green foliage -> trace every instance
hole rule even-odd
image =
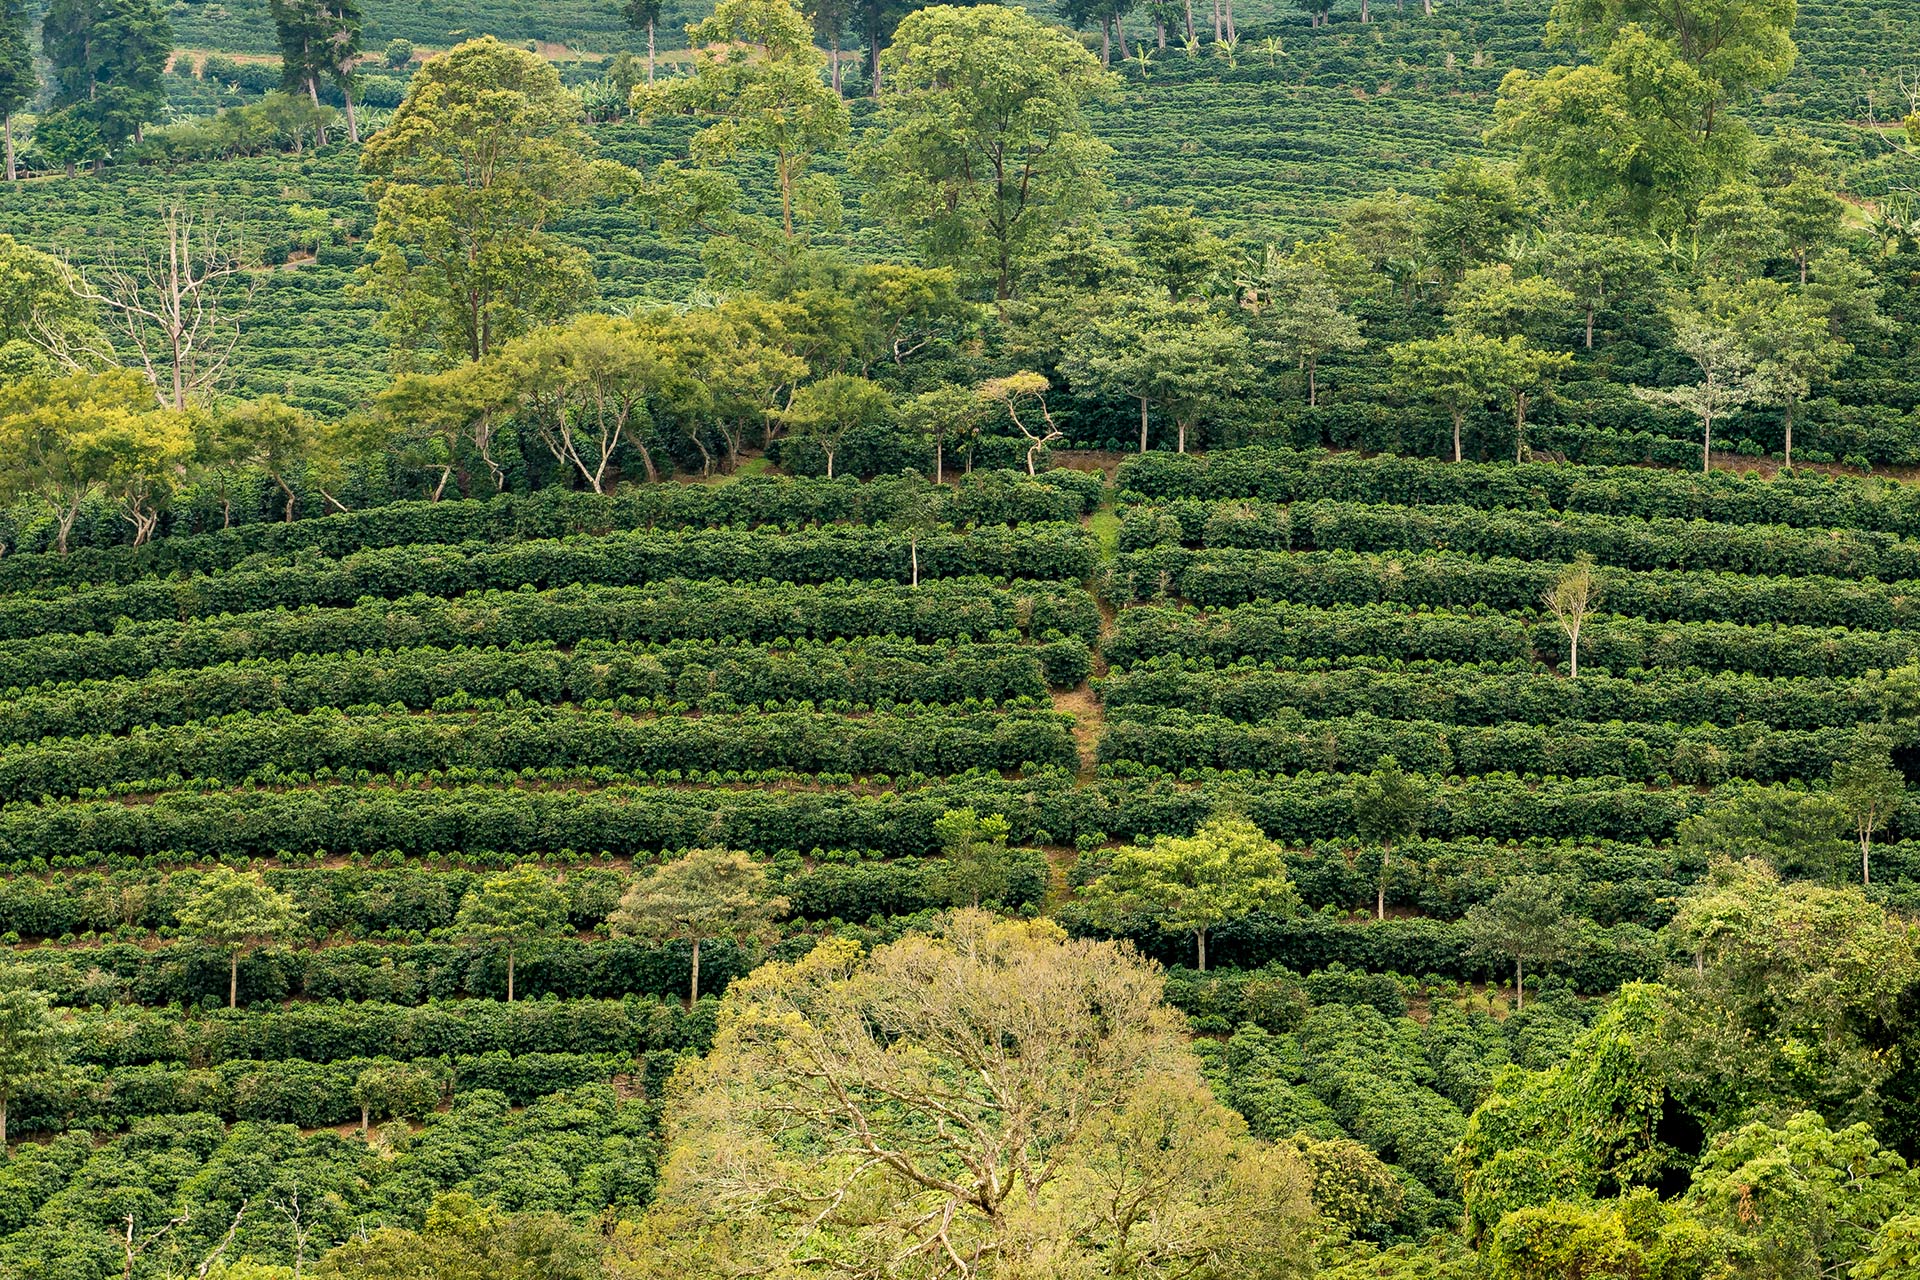
[[[567,901],[550,877],[533,868],[525,867],[491,877],[468,893],[461,903],[455,927],[474,940],[502,946],[508,961],[506,997],[510,1004],[514,996],[514,972],[516,955],[526,944],[558,936],[567,930]]]
[[[1110,870],[1089,888],[1088,909],[1098,915],[1143,914],[1165,930],[1194,936],[1199,970],[1206,971],[1208,933],[1225,923],[1256,912],[1283,918],[1298,908],[1298,895],[1287,875],[1282,850],[1245,818],[1216,818],[1185,838],[1162,837],[1151,844],[1125,849],[1115,856]]]

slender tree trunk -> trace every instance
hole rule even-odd
[[[273,478],[286,496],[283,513],[285,523],[292,523],[295,517],[296,496],[294,492],[281,475],[275,474]]]
[[[14,141],[11,128],[11,116],[0,117],[0,133],[4,133],[5,165],[6,180],[10,182],[17,181],[17,173]]]
[[[834,478],[834,471],[835,455],[833,451],[826,451],[827,467],[827,478],[830,479]]]
[[[917,589],[919,573],[917,555],[917,537],[910,538],[911,582],[911,586]]]
[[[1579,627],[1576,626],[1570,630],[1570,667],[1569,678],[1577,680],[1578,670]]]
[[[1863,886],[1870,884],[1870,836],[1863,836],[1860,841],[1862,865],[1862,880]]]
[[[1221,0],[1213,0],[1212,7],[1212,14],[1214,38],[1216,44],[1220,42],[1224,35],[1221,5]]]
[[[1103,67],[1110,67],[1112,19],[1110,15],[1103,18],[1101,33],[1101,59]]]
[[[508,966],[507,987],[507,1002],[512,1003],[514,999],[515,989],[515,955],[513,950],[510,946],[507,951]]]
[[[240,949],[236,948],[230,952],[230,976],[229,1009],[237,1008],[237,967]]]
[[[1793,414],[1793,405],[1790,400],[1785,407],[1785,430],[1784,453],[1785,466],[1791,469]]]
[[[654,84],[655,62],[655,24],[654,19],[650,17],[647,22],[647,82],[650,88]]]
[[[1710,471],[1711,430],[1712,420],[1710,415],[1703,418],[1703,441],[1702,470],[1704,475]]]
[[[1317,359],[1309,356],[1306,363],[1309,380],[1309,407],[1317,407]]]
[[[1515,1005],[1516,1012],[1522,1011],[1524,1007],[1524,992],[1522,959],[1516,954],[1515,961],[1516,994]]]
[[[944,484],[943,458],[943,436],[937,431],[935,437],[935,482],[937,486]]]
[[[701,940],[696,936],[692,941],[691,973],[689,1003],[688,1008],[692,1009],[697,1002],[699,994],[700,960]]]
[[[1191,42],[1195,36],[1192,0],[1185,0],[1185,32],[1187,41]]]
[[[0,1155],[6,1154],[7,1146],[7,1125],[8,1121],[6,1101],[0,1099]]]
[[[1367,24],[1371,22],[1370,13],[1369,0],[1361,0],[1361,20],[1363,24]]]
[[[1119,56],[1123,62],[1129,57],[1128,47],[1124,27],[1124,18],[1116,17],[1114,25]]]
[[[1590,302],[1586,309],[1585,334],[1585,348],[1591,351],[1593,344],[1595,306]]]
[[[1207,971],[1207,931],[1199,930],[1195,933],[1197,948],[1198,971],[1203,973]]]
[[[1237,41],[1237,25],[1231,0],[1223,0],[1224,13],[1228,38]]]
[[[350,84],[343,82],[341,86],[350,143],[357,145],[361,140],[359,135],[354,101],[352,95]]]
[[[1187,434],[1186,423],[1182,420],[1176,418],[1177,440],[1177,452],[1184,454]]]
[[[1139,397],[1140,409],[1139,451],[1143,454],[1147,451],[1149,422],[1148,413],[1148,399],[1144,396]]]
[[[1156,35],[1158,51],[1164,53],[1167,47],[1167,39],[1165,22],[1162,18],[1156,17]]]
[[[1456,410],[1453,414],[1453,460],[1456,464],[1463,460],[1462,439],[1463,412]]]
[[[368,1103],[363,1102],[361,1108],[361,1120],[360,1129],[363,1134],[370,1130],[370,1107]]]
[[[1382,863],[1377,887],[1376,916],[1377,920],[1384,921],[1384,908],[1386,888],[1391,854],[1391,848],[1387,846],[1382,846]]]
[[[832,86],[837,96],[844,97],[842,81],[841,56],[842,36],[836,31],[834,38],[831,54],[831,76]]]

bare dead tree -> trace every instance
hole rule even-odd
[[[274,1200],[274,1206],[289,1223],[289,1230],[293,1246],[293,1280],[302,1280],[306,1252],[314,1230],[312,1222],[305,1218],[300,1202],[299,1191],[297,1185],[286,1200]]]
[[[136,1260],[150,1248],[187,1223],[191,1215],[184,1213],[143,1238],[136,1236],[136,1218],[130,1211],[124,1218],[125,1226],[122,1244],[125,1260],[123,1280],[131,1280]]]
[[[239,236],[229,225],[174,205],[165,209],[156,235],[136,259],[109,255],[92,283],[76,270],[69,281],[77,297],[97,306],[137,354],[163,408],[184,409],[192,399],[204,397],[219,386],[256,286]]]

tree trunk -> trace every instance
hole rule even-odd
[[[296,494],[279,474],[275,474],[273,478],[286,495],[286,501],[284,505],[284,521],[291,524],[295,517]]]
[[[363,1134],[370,1130],[370,1107],[368,1103],[363,1102],[361,1106],[361,1120],[360,1129]]]
[[[935,485],[944,485],[943,456],[943,436],[937,431],[935,437]]]
[[[1140,408],[1139,452],[1143,454],[1148,450],[1148,429],[1149,425],[1147,396],[1139,396]]]
[[[911,580],[911,586],[917,588],[919,574],[917,556],[917,537],[910,538]]]
[[[1791,469],[1793,404],[1790,399],[1785,407],[1784,465]]]
[[[1110,15],[1103,18],[1101,32],[1101,61],[1103,67],[1110,67],[1111,38],[1112,20]]]
[[[1306,361],[1309,384],[1309,407],[1317,407],[1317,360],[1310,355]]]
[[[1593,344],[1595,306],[1590,302],[1586,309],[1585,334],[1585,348],[1591,351]]]
[[[341,86],[350,143],[357,145],[361,141],[358,129],[354,101],[352,97],[350,84],[343,82]]]
[[[10,182],[17,181],[17,172],[14,142],[11,127],[11,116],[0,117],[0,133],[4,133],[5,165],[6,180]]]
[[[1221,4],[1221,0],[1213,0],[1212,11],[1214,38],[1216,44],[1222,40],[1224,34]]]
[[[692,1009],[697,1002],[699,994],[700,956],[701,940],[696,936],[692,941],[691,973],[689,1003],[688,1008]]]
[[[1863,836],[1860,842],[1862,862],[1862,880],[1863,886],[1870,884],[1870,836]]]
[[[1165,52],[1167,46],[1166,27],[1163,19],[1156,17],[1156,30],[1157,46],[1160,52]]]
[[[1515,1008],[1516,1012],[1522,1011],[1524,1007],[1523,969],[1521,957],[1515,956]]]
[[[507,1002],[512,1003],[514,999],[515,973],[515,955],[513,950],[510,946],[507,951],[508,966],[507,987]]]
[[[1371,22],[1370,13],[1369,0],[1361,0],[1361,20],[1363,24],[1367,24]]]
[[[654,83],[655,59],[655,23],[653,18],[649,17],[647,24],[647,82],[650,88]]]
[[[1186,0],[1185,7],[1185,17],[1186,39],[1190,42],[1194,39],[1195,35],[1192,0]]]
[[[1123,62],[1129,57],[1127,42],[1124,30],[1124,23],[1123,19],[1116,17],[1114,24],[1118,54]]]
[[[1710,415],[1703,419],[1703,444],[1702,467],[1703,474],[1709,473],[1710,469],[1711,427],[1712,420]]]
[[[1570,679],[1577,679],[1578,671],[1578,648],[1580,627],[1576,626],[1570,630]]]
[[[1227,37],[1237,42],[1237,26],[1231,0],[1223,0]]]
[[[237,1008],[237,967],[239,955],[239,948],[234,948],[230,953],[230,974],[229,1009]]]
[[[1177,452],[1184,454],[1187,434],[1186,423],[1176,418],[1177,438]]]
[[[1462,437],[1463,412],[1456,410],[1453,414],[1453,461],[1458,464],[1463,460]]]
[[[826,450],[827,470],[827,479],[834,479],[834,470],[835,456],[834,451]]]
[[[1195,934],[1197,947],[1198,971],[1203,973],[1207,971],[1207,934],[1205,930],[1197,930]]]
[[[1382,861],[1379,880],[1377,886],[1376,913],[1376,919],[1383,921],[1386,886],[1390,862],[1391,850],[1389,846],[1382,846]]]
[[[841,48],[842,38],[840,34],[836,32],[831,52],[830,62],[831,68],[831,82],[836,96],[844,97],[842,81],[841,58]]]

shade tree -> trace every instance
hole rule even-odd
[[[660,864],[635,879],[608,922],[616,936],[631,936],[654,942],[685,941],[691,945],[689,1008],[699,999],[702,943],[724,938],[752,948],[773,938],[775,922],[787,913],[789,901],[776,893],[765,866],[741,851],[705,847]]]
[[[1699,421],[1702,433],[1702,472],[1710,470],[1713,424],[1754,399],[1757,389],[1754,379],[1754,355],[1736,324],[1699,309],[1683,306],[1669,313],[1677,348],[1691,359],[1699,372],[1699,382],[1660,388],[1633,387],[1633,393],[1646,401],[1684,410]]]
[[[507,961],[506,998],[509,1004],[515,997],[515,966],[519,953],[530,944],[564,935],[569,929],[567,896],[551,877],[534,867],[524,866],[486,878],[463,896],[456,914],[455,929],[470,941],[501,947]]]
[[[16,965],[0,969],[0,1158],[8,1153],[8,1117],[11,1104],[21,1091],[45,1079],[65,1059],[68,1048],[68,1028],[62,1017],[52,1008],[48,994],[35,988],[30,975]]]
[[[971,807],[947,810],[934,822],[933,833],[939,847],[938,858],[929,875],[929,888],[935,896],[953,906],[976,908],[1003,903],[1009,887],[1010,864],[1007,843],[1011,825],[1002,814],[981,814]]]
[[[229,1008],[237,1008],[237,969],[243,953],[250,948],[284,940],[303,927],[306,918],[288,895],[267,885],[260,872],[244,872],[222,865],[207,872],[189,887],[177,913],[181,933],[225,950],[229,963]]]
[[[1418,835],[1431,813],[1433,790],[1425,778],[1402,769],[1394,755],[1388,754],[1370,774],[1354,778],[1351,801],[1355,829],[1361,837],[1380,846],[1381,856],[1377,886],[1376,918],[1384,920],[1386,889],[1394,846]]]
[[[857,428],[875,428],[893,420],[894,402],[891,392],[876,382],[848,374],[834,374],[799,387],[777,418],[793,441],[810,443],[824,455],[828,478],[834,476],[836,458],[847,435]]]
[[[443,363],[477,360],[522,333],[571,313],[591,291],[592,277],[586,251],[560,241],[549,229],[553,220],[592,197],[600,173],[585,156],[592,143],[579,122],[579,104],[546,60],[487,37],[471,40],[421,65],[393,118],[367,144],[359,160],[378,210],[363,282],[385,306],[381,323],[404,351]]]
[[[1029,476],[1037,474],[1036,457],[1048,444],[1064,436],[1049,409],[1046,398],[1052,386],[1042,374],[1024,370],[1004,377],[989,379],[979,384],[975,393],[981,401],[1000,408],[1028,444],[1025,461]]]
[[[1509,879],[1490,900],[1470,907],[1463,920],[1474,954],[1490,960],[1511,960],[1513,967],[1516,1011],[1524,1008],[1524,985],[1526,965],[1545,966],[1564,960],[1578,945],[1577,920],[1567,911],[1564,891],[1550,876],[1526,875]]]
[[[868,208],[935,265],[951,265],[1002,303],[1016,295],[1032,262],[1059,230],[1097,209],[1105,200],[1105,167],[1110,149],[1096,138],[1083,112],[1087,102],[1108,92],[1114,80],[1072,36],[1020,11],[997,5],[964,7],[940,5],[914,11],[900,23],[884,61],[893,86],[873,127],[854,150],[854,168],[869,185]]]
[[[33,63],[28,6],[21,0],[0,0],[0,147],[4,147],[4,177],[9,183],[18,179],[12,117],[32,102],[39,89],[38,75]]]
[[[1860,856],[1862,885],[1871,884],[1871,855],[1874,836],[1898,818],[1906,797],[1906,779],[1891,763],[1884,751],[1866,747],[1852,756],[1834,763],[1831,774],[1832,792],[1857,840]]]
[[[1448,413],[1452,426],[1452,456],[1455,463],[1463,461],[1463,432],[1466,415],[1489,400],[1501,386],[1502,362],[1506,352],[1503,343],[1477,334],[1449,332],[1430,339],[1417,339],[1389,348],[1395,383],[1409,393],[1431,399]]]
[[[1163,931],[1190,936],[1194,940],[1197,970],[1207,971],[1207,939],[1218,926],[1258,912],[1283,918],[1299,909],[1299,894],[1287,873],[1283,849],[1244,816],[1211,819],[1188,837],[1165,836],[1117,851],[1110,867],[1087,891],[1086,905],[1093,917],[1117,924],[1131,917],[1147,918]]]

